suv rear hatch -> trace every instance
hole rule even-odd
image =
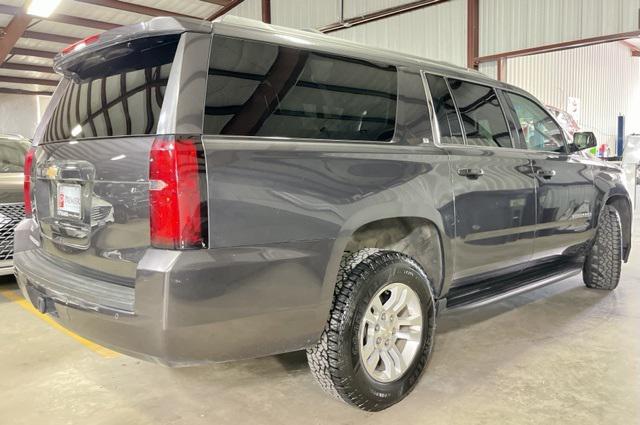
[[[149,169],[150,154],[156,140],[174,138],[166,132],[181,129],[175,123],[176,96],[167,92],[183,83],[180,79],[185,58],[187,29],[205,34],[210,31],[209,23],[182,21],[171,18],[157,18],[147,23],[118,29],[89,38],[66,49],[56,59],[55,69],[64,76],[38,129],[35,140],[37,147],[32,175],[33,216],[39,226],[41,248],[38,254],[77,275],[130,286],[135,282],[137,264],[150,246]],[[172,92],[180,93],[180,86]]]

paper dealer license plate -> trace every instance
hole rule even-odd
[[[58,184],[57,189],[57,197],[56,201],[57,205],[56,211],[58,216],[63,217],[81,219],[81,186],[76,184]]]

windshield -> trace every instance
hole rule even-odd
[[[0,173],[22,173],[23,171],[24,161],[25,155],[30,146],[30,142],[23,139],[0,138]]]

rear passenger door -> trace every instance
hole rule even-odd
[[[525,151],[514,148],[511,132],[515,130],[512,122],[507,120],[499,98],[494,88],[466,81],[427,74],[425,75],[437,117],[439,132],[439,142],[447,151],[450,157],[451,177],[455,200],[456,236],[453,244],[454,256],[454,286],[524,268],[532,256],[535,219],[535,184],[530,163]]]
[[[544,108],[532,99],[516,93],[506,93],[505,98],[510,105],[518,125],[518,136],[531,159],[537,186],[537,212],[534,260],[545,260],[578,254],[585,244],[593,238],[595,230],[591,224],[596,201],[596,194],[591,166],[581,162],[578,154],[569,154],[563,132],[558,124]]]

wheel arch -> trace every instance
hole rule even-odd
[[[443,248],[442,237],[435,223],[425,218],[408,216],[410,217],[393,217],[377,220],[364,224],[354,231],[348,241],[343,252],[354,252],[366,248],[375,248],[403,253],[416,260],[425,271],[431,282],[435,297],[438,298],[442,290],[444,278],[445,255]]]
[[[445,294],[452,274],[451,259],[447,254],[450,250],[450,240],[441,216],[435,209],[432,214],[424,211],[420,214],[390,214],[383,216],[370,214],[368,210],[359,212],[358,216],[346,221],[339,235],[333,245],[323,281],[321,309],[319,314],[327,314],[330,309],[341,259],[344,253],[365,248],[374,248],[391,250],[403,253],[412,257],[421,265],[431,280],[434,297],[438,299]],[[420,252],[420,247],[427,248],[424,252]]]

